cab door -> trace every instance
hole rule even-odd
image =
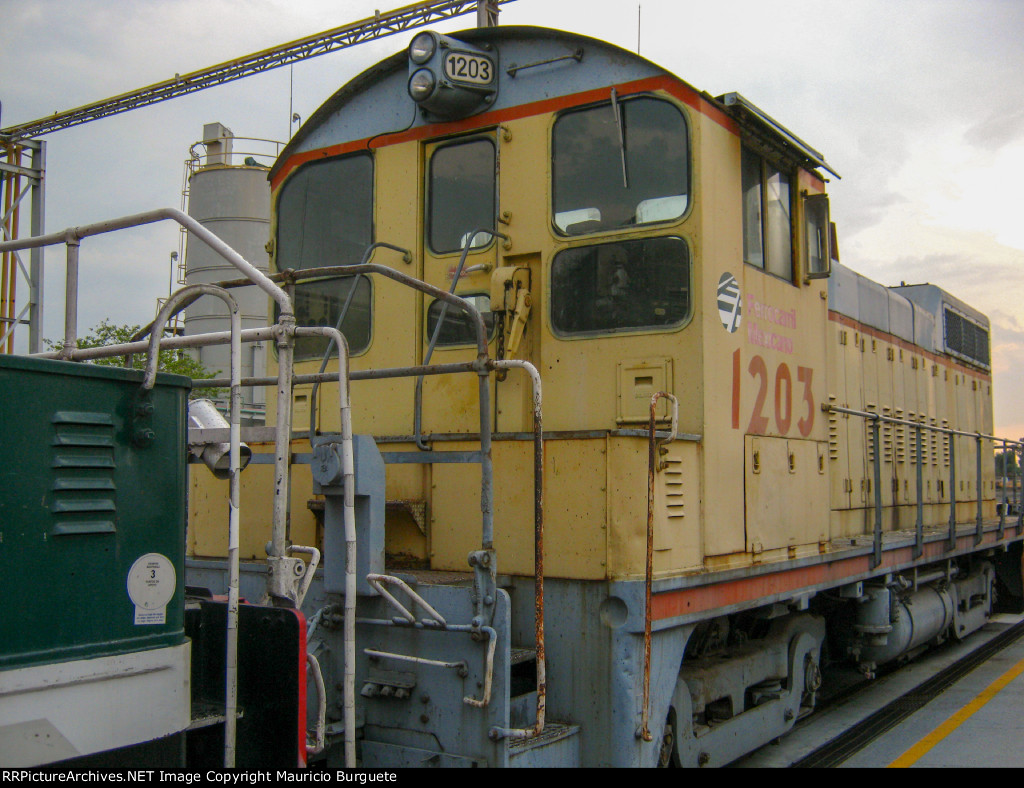
[[[498,146],[493,129],[468,135],[431,141],[423,146],[425,182],[421,244],[424,281],[442,289],[456,294],[472,302],[484,316],[489,333],[493,335],[493,319],[489,304],[490,275],[497,263],[501,241],[491,234],[497,227],[498,201]],[[478,386],[475,374],[426,376],[423,383],[422,433],[475,433],[479,431]],[[424,294],[424,322],[420,361],[439,364],[473,360],[476,356],[476,335],[471,321],[462,312]],[[460,277],[455,279],[464,251],[465,256]]]

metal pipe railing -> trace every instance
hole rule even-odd
[[[949,454],[949,504],[950,508],[946,549],[951,552],[957,545],[956,490],[956,437],[968,437],[976,440],[977,506],[975,520],[975,545],[982,541],[983,525],[982,453],[984,440],[998,442],[1005,447],[1012,446],[1015,453],[1020,452],[1024,443],[979,432],[971,432],[888,416],[868,411],[862,411],[825,403],[821,406],[823,411],[860,417],[871,422],[873,449],[874,504],[875,510],[871,569],[880,565],[882,557],[882,516],[881,471],[882,458],[880,440],[880,425],[886,423],[906,426],[915,429],[917,488],[914,558],[919,558],[923,553],[923,469],[924,465],[922,431],[927,431],[948,436]],[[1024,513],[1019,521],[1024,524]]]
[[[292,373],[294,318],[291,298],[268,277],[212,232],[182,211],[170,207],[87,225],[68,228],[60,232],[0,243],[0,252],[43,247],[63,243],[67,245],[65,328],[63,346],[57,357],[69,360],[81,357],[77,348],[79,250],[81,239],[170,219],[191,232],[263,290],[276,302],[280,311],[279,322],[272,329],[278,348],[279,363],[277,424],[278,434],[275,457],[275,488],[271,560],[284,556],[288,494],[288,442],[291,430],[291,379]]]
[[[643,689],[641,724],[635,735],[647,743],[653,740],[649,728],[652,613],[653,561],[653,516],[655,475],[660,466],[657,460],[658,449],[675,439],[678,429],[678,400],[673,394],[658,392],[651,396],[650,404],[648,450],[648,495],[645,572],[645,593]],[[667,398],[672,402],[671,430],[668,436],[660,440],[656,439],[656,412],[658,399]]]
[[[341,464],[343,483],[343,524],[346,544],[343,637],[344,662],[343,691],[344,746],[346,768],[356,768],[355,729],[355,641],[357,540],[355,514],[355,476],[350,394],[348,382],[349,349],[346,339],[337,329],[330,327],[302,327],[294,329],[294,336],[328,336],[339,349],[339,413],[342,449]],[[284,448],[290,456],[289,436],[285,437]],[[289,388],[287,405],[290,412],[291,396]],[[289,369],[289,386],[291,383],[291,370]],[[280,441],[276,448],[281,451]]]
[[[531,381],[534,411],[534,456],[535,570],[534,575],[535,595],[534,599],[536,664],[536,714],[534,727],[526,729],[498,729],[497,734],[514,740],[532,738],[540,735],[544,730],[546,722],[546,669],[544,597],[544,518],[543,495],[544,459],[541,379],[539,372],[532,363],[522,360],[498,360],[492,363],[496,369],[503,370],[518,368],[528,372]]]
[[[149,339],[140,339],[131,342],[77,349],[68,354],[68,361],[88,361],[113,356],[128,356],[148,352]],[[163,337],[160,343],[161,349],[197,348],[215,344],[229,344],[231,339],[230,331],[185,336]],[[241,338],[243,342],[259,342],[275,338],[273,326],[253,329],[242,329]],[[61,350],[36,354],[32,357],[56,359],[61,357]],[[211,387],[229,387],[230,377],[218,378]],[[277,381],[276,377],[261,378],[263,385],[274,385]],[[205,385],[211,381],[204,379],[198,379],[194,381]],[[244,378],[241,380],[243,387],[250,378]]]
[[[352,375],[352,379],[418,376],[474,371],[479,377],[480,411],[482,541],[484,550],[493,550],[493,470],[491,460],[491,421],[488,383],[490,370],[517,367],[527,370],[533,381],[535,413],[535,574],[538,699],[537,724],[533,730],[504,732],[508,735],[536,735],[543,729],[546,691],[543,606],[543,435],[540,414],[540,379],[536,369],[527,362],[509,361],[492,362],[489,358],[487,331],[479,310],[465,300],[389,268],[364,262],[356,266],[335,266],[266,276],[192,218],[174,209],[163,209],[67,230],[63,232],[0,244],[0,252],[65,243],[68,249],[64,343],[59,351],[39,355],[79,361],[149,351],[145,382],[152,386],[159,348],[193,347],[228,342],[232,344],[231,401],[232,489],[229,530],[229,566],[237,562],[237,515],[238,424],[240,385],[278,385],[273,533],[269,551],[271,560],[285,556],[291,423],[291,387],[301,378],[310,378],[317,384],[329,380],[339,380],[341,416],[345,486],[346,574],[345,693],[346,765],[355,766],[354,673],[355,581],[354,477],[352,457],[347,345],[339,330],[331,327],[296,328],[290,298],[273,280],[291,282],[340,274],[357,277],[376,272],[443,301],[442,315],[453,305],[468,315],[475,331],[478,355],[474,362],[368,371]],[[170,317],[201,294],[212,294],[234,303],[221,288],[208,285],[187,287],[166,300],[149,338],[102,348],[77,349],[79,251],[82,238],[171,218],[198,237],[248,277],[246,284],[257,284],[277,302],[281,318],[275,326],[242,331],[235,306],[232,315],[232,331],[197,336],[162,338],[162,328]],[[294,340],[296,336],[327,336],[344,357],[343,373],[294,376]],[[240,341],[264,341],[272,338],[278,343],[278,377],[240,379]],[[489,627],[474,623],[467,629],[488,635],[486,684],[483,700],[465,699],[472,705],[488,705],[497,634]],[[233,765],[233,736],[226,731],[225,765]],[[229,630],[232,588],[237,589],[237,574],[229,571]],[[454,280],[458,281],[469,247],[468,242]],[[203,382],[211,387],[225,384],[220,379]],[[439,333],[443,316],[435,328],[431,349]],[[502,233],[480,230],[470,236],[484,232],[506,239]],[[236,716],[229,708],[226,714],[229,726]],[[237,617],[237,592],[233,608]]]
[[[428,627],[436,627],[440,629],[446,629],[448,625],[444,617],[401,579],[393,576],[378,574],[368,574],[366,579],[369,585],[381,595],[400,615],[406,622],[412,624],[420,620],[384,588],[385,584],[396,586],[406,593],[412,601],[425,611],[431,618],[422,619],[422,623]]]
[[[307,754],[320,754],[326,747],[326,720],[327,696],[325,684],[319,662],[314,654],[307,652],[306,657],[307,663],[313,674],[314,681],[317,691],[317,713],[315,727],[314,742],[313,746],[308,746],[308,733],[307,736]]]
[[[229,503],[228,558],[229,574],[226,643],[224,761],[225,768],[234,768],[236,751],[238,684],[238,632],[239,588],[240,460],[241,358],[241,318],[237,302],[226,290],[212,285],[196,284],[182,289],[168,298],[157,317],[156,324],[160,329],[152,332],[148,345],[148,355],[142,387],[145,391],[151,390],[155,383],[163,326],[168,322],[177,302],[196,294],[213,295],[224,301],[230,313],[230,361],[231,383],[229,414]]]
[[[82,226],[70,227],[58,232],[0,243],[0,252],[39,248],[63,243],[68,245],[68,268],[66,280],[65,331],[64,347],[74,349],[77,338],[78,274],[78,247],[84,238],[153,223],[169,219],[176,222],[200,239],[274,299],[283,314],[291,315],[293,311],[290,297],[262,272],[199,222],[178,209],[163,208],[119,218]]]
[[[476,334],[477,360],[470,366],[479,376],[481,481],[482,546],[484,550],[493,550],[493,468],[491,452],[491,421],[490,412],[488,335],[481,313],[473,304],[453,294],[386,266],[375,264],[361,264],[349,266],[334,266],[315,269],[303,269],[302,278],[319,278],[340,274],[351,276],[369,273],[379,274],[458,308],[469,316]],[[385,376],[406,376],[407,372]]]
[[[169,297],[157,317],[157,324],[162,328],[151,335],[142,383],[142,390],[151,391],[157,379],[157,364],[160,359],[160,342],[163,337],[163,327],[169,319],[176,302],[195,294],[215,296],[225,303],[230,314],[231,326],[231,347],[230,352],[231,384],[228,449],[227,567],[227,626],[224,665],[224,769],[233,769],[238,728],[239,680],[239,526],[241,455],[241,447],[242,371],[242,316],[239,312],[239,305],[228,292],[211,284],[193,284]]]
[[[488,642],[484,666],[484,679],[481,698],[477,699],[470,696],[463,697],[464,704],[478,708],[485,708],[489,705],[493,683],[494,662],[497,640],[497,632],[491,626],[461,625],[447,625],[446,631],[467,633],[475,637],[479,632],[487,636]],[[373,659],[387,659],[415,664],[429,665],[458,671],[460,676],[464,678],[468,675],[468,666],[464,661],[450,662],[371,649],[363,649],[364,653]],[[423,621],[408,622],[360,618],[358,623],[366,625],[393,627],[409,626],[422,629],[428,628]],[[496,733],[505,729],[493,729],[491,733],[492,738],[499,738]]]

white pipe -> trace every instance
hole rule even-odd
[[[345,592],[343,637],[344,647],[343,708],[345,767],[356,768],[355,735],[355,659],[356,575],[357,553],[354,496],[354,459],[348,374],[349,347],[343,333],[332,327],[311,327],[307,328],[296,328],[294,332],[296,336],[323,336],[333,338],[339,353],[339,400],[342,452],[341,460],[343,483],[343,517],[346,546]]]
[[[374,659],[389,659],[416,664],[427,665],[450,669],[460,670],[468,672],[468,668],[465,662],[461,661],[455,662],[449,662],[382,651],[368,648],[363,650],[366,655]]]
[[[417,619],[414,614],[407,609],[392,595],[383,588],[383,583],[393,584],[405,591],[409,597],[433,618],[427,619],[426,623],[436,625],[447,629],[447,623],[444,617],[403,581],[397,577],[379,574],[367,574],[367,582],[383,597],[410,623],[416,623]]]
[[[239,510],[241,371],[241,318],[236,301],[226,290],[212,285],[200,284],[186,287],[173,294],[164,305],[158,316],[149,340],[149,353],[142,389],[149,390],[154,386],[163,328],[178,303],[196,293],[213,295],[224,301],[229,308],[231,324],[230,364],[231,372],[229,450],[229,506],[228,551],[229,574],[226,647],[224,768],[234,768],[236,750],[238,665],[237,654],[239,592]]]
[[[278,350],[277,408],[276,420],[272,533],[270,556],[279,559],[285,555],[290,476],[289,472],[292,404],[292,378],[293,374],[295,321],[292,316],[282,314],[275,330],[275,339]]]
[[[535,459],[535,493],[538,497],[535,503],[535,598],[534,602],[536,663],[536,710],[534,727],[530,729],[509,729],[505,734],[514,739],[534,738],[544,732],[546,721],[546,697],[547,691],[544,598],[544,567],[543,458],[542,389],[540,373],[533,364],[525,360],[500,359],[493,362],[497,369],[518,368],[524,370],[530,377],[533,392],[535,441],[539,443],[534,450],[540,454]]]
[[[485,678],[482,698],[478,700],[468,696],[463,697],[463,702],[468,705],[478,708],[485,708],[489,705],[491,694],[493,679],[493,667],[497,638],[496,632],[492,627],[484,626],[479,629],[488,635],[488,644],[485,665]],[[540,726],[543,727],[543,720],[540,720]]]
[[[131,355],[148,351],[149,339],[142,339],[131,342],[77,349],[66,355],[73,361],[85,361],[114,356]],[[231,338],[230,331],[193,335],[161,338],[161,349],[191,348],[217,344],[229,344]],[[248,342],[258,342],[274,339],[274,330],[271,326],[261,328],[244,329],[241,333],[242,340]],[[61,358],[61,351],[49,351],[33,355],[38,358]],[[270,377],[269,381],[273,383],[277,380]],[[212,386],[222,387],[224,383]],[[229,379],[227,385],[231,385]]]
[[[293,315],[291,300],[286,293],[265,274],[246,260],[241,255],[199,222],[178,209],[162,208],[146,212],[88,225],[68,228],[60,232],[0,243],[0,251],[14,251],[71,242],[87,237],[171,219],[199,238],[272,297],[280,307],[282,314]]]

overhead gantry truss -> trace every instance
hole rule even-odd
[[[2,129],[0,133],[13,139],[36,137],[223,84],[314,57],[427,25],[475,11],[479,27],[496,24],[499,6],[512,0],[432,0],[411,5],[313,35],[187,74],[177,74],[172,78],[140,89],[32,121]]]

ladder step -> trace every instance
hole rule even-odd
[[[510,651],[510,665],[515,665],[536,660],[536,648],[526,648],[512,647]]]
[[[508,749],[511,766],[526,767],[579,766],[579,726],[553,722],[547,724],[539,737],[509,742]]]

